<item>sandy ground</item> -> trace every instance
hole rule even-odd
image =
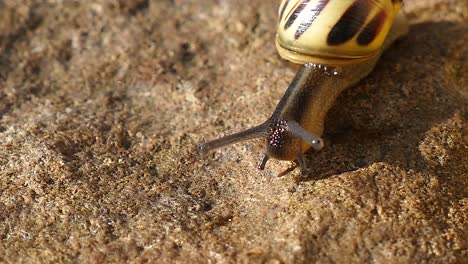
[[[253,141],[231,146],[202,157],[195,151],[197,143],[258,124],[267,118],[295,73],[279,56],[274,47],[277,1],[243,0],[68,1],[0,0],[0,262],[83,262],[230,263],[234,262],[271,263],[467,263],[468,167],[468,33],[468,3],[457,0],[407,0],[404,10],[411,22],[411,32],[384,55],[374,72],[357,86],[342,94],[327,117],[325,134],[326,146],[321,152],[308,154],[306,163],[314,170],[306,179],[301,178],[298,170],[282,177],[276,176],[292,164],[273,160],[263,172],[255,168],[262,151],[263,142]]]

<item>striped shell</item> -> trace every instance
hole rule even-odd
[[[386,36],[401,5],[402,0],[283,0],[279,9],[279,19],[276,42],[277,49],[283,58],[299,64],[312,63],[334,65],[350,64],[365,60],[377,54],[384,41]]]

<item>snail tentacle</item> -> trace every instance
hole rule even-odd
[[[264,170],[267,162],[270,158],[268,155],[269,154],[264,154],[258,166],[259,171],[260,170]]]
[[[307,175],[308,171],[307,167],[305,163],[304,156],[301,152],[298,152],[297,157],[297,163],[298,163],[301,170],[301,175],[303,176]]]
[[[233,134],[222,137],[208,142],[202,143],[198,145],[198,149],[201,154],[206,155],[209,151],[229,145],[234,144],[238,142],[251,139],[258,138],[265,136],[269,124],[266,122],[259,125],[249,129]]]
[[[289,123],[288,121],[288,128],[290,133],[291,133],[295,136],[303,140],[309,144],[314,150],[318,151],[322,149],[324,145],[323,140],[323,139],[319,137],[314,135],[303,128],[301,125],[294,121],[290,121]]]

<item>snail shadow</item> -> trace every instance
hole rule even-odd
[[[452,69],[463,69],[464,59],[459,49],[465,45],[467,26],[460,23],[440,22],[436,23],[424,23],[411,25],[410,33],[386,51],[373,73],[355,87],[349,89],[341,95],[327,117],[324,136],[326,143],[325,149],[317,153],[309,153],[306,157],[306,165],[313,170],[304,180],[318,180],[342,173],[364,168],[378,162],[383,162],[409,170],[424,172],[430,170],[430,166],[421,154],[420,145],[431,128],[452,118],[457,114],[466,115],[466,96],[463,96],[461,74]]]

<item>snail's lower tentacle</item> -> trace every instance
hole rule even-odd
[[[305,163],[304,157],[302,153],[302,152],[299,151],[297,157],[297,163],[298,163],[301,170],[301,173],[303,176],[307,174],[308,170],[307,171],[307,167]]]
[[[265,167],[267,162],[270,158],[267,154],[264,154],[258,166],[259,171],[260,170],[264,170]]]

